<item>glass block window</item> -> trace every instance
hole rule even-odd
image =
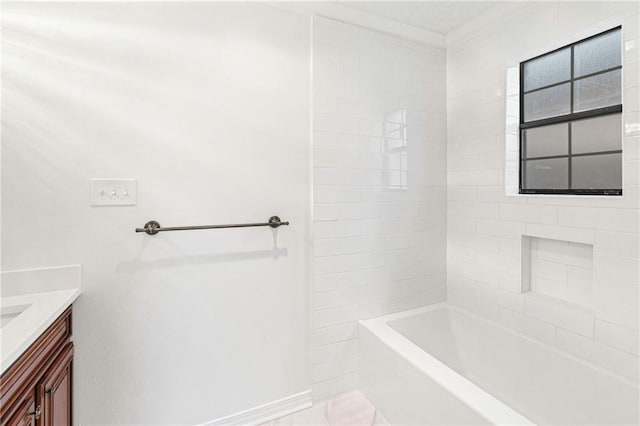
[[[618,27],[523,62],[520,66],[520,193],[533,194],[617,195],[622,195],[622,62],[621,27]]]

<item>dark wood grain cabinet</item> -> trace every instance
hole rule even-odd
[[[24,395],[24,397],[19,399],[16,405],[17,409],[10,417],[7,422],[3,422],[3,424],[22,426],[34,426],[36,421],[34,414],[37,406],[36,403],[36,398],[35,391],[33,388],[31,391]]]
[[[38,388],[38,394],[42,395],[41,406],[42,406],[41,423],[45,426],[71,425],[71,391],[73,346],[69,345],[59,356],[50,369],[43,378]]]
[[[72,421],[72,377],[73,355],[72,326],[72,309],[70,306],[25,352],[0,378],[0,426],[69,426]]]

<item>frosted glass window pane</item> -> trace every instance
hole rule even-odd
[[[575,65],[575,77],[577,77],[621,65],[621,31],[618,30],[584,42],[577,44],[574,49]]]
[[[525,189],[568,189],[568,158],[558,158],[560,159],[530,160],[522,162],[525,168]]]
[[[531,90],[563,81],[569,80],[571,76],[571,60],[570,49],[568,48],[541,57],[530,61],[524,64],[524,91]]]
[[[560,155],[568,155],[568,123],[559,124],[534,128],[524,130],[524,153],[527,158]]]
[[[622,131],[621,114],[616,114],[596,118],[576,121],[572,123],[572,153],[585,153],[603,151],[621,150]]]
[[[574,94],[574,112],[576,112],[620,104],[622,103],[621,96],[621,70],[616,70],[610,72],[575,81]]]
[[[599,155],[578,157],[574,157],[572,161],[572,185],[574,189],[618,189],[622,188],[622,154],[608,154],[604,155]]]
[[[524,95],[524,119],[526,122],[570,113],[570,83],[567,83],[538,91]]]

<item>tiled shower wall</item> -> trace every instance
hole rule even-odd
[[[313,39],[314,179],[314,268],[312,323],[312,361],[315,400],[358,386],[357,320],[445,300],[446,287],[446,136],[445,51],[322,18],[315,18]]]
[[[632,2],[554,3],[543,1],[490,24],[482,18],[448,35],[447,65],[448,129],[448,297],[450,301],[631,379],[638,379],[639,259],[639,142],[640,137],[639,98],[639,25],[638,4]],[[517,156],[505,158],[505,151],[517,145],[517,139],[506,137],[505,127],[518,125],[505,115],[505,97],[507,69],[526,59],[621,24],[623,25],[624,197],[505,196],[505,161],[517,160]],[[593,246],[593,300],[570,301],[522,292],[522,246],[526,236]],[[471,27],[483,30],[465,32]]]
[[[528,237],[523,243],[528,244],[529,256],[526,255],[527,246],[524,247],[522,262],[528,270],[528,276],[524,277],[523,288],[529,280],[529,290],[533,292],[587,307],[592,307],[594,302],[593,297],[593,245],[576,243],[543,238]]]

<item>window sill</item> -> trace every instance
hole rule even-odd
[[[505,196],[510,197],[533,198],[549,198],[564,199],[568,198],[573,199],[582,199],[586,200],[595,199],[608,199],[619,200],[624,199],[624,189],[622,194],[616,195],[591,195],[561,194],[527,194],[519,193],[518,187],[514,188],[506,187],[505,190]]]

